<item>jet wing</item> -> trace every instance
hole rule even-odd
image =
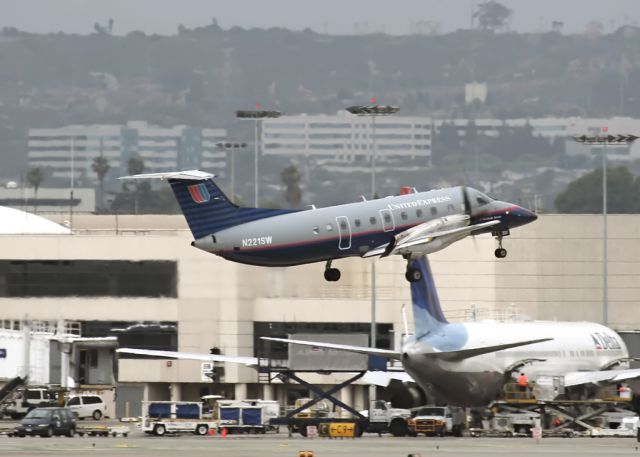
[[[305,346],[324,348],[375,356],[381,356],[390,359],[401,359],[401,353],[396,351],[359,346],[336,344],[332,343],[287,339],[281,338],[261,337],[261,339]]]
[[[160,179],[162,180],[175,179],[193,181],[201,181],[213,178],[216,175],[198,170],[188,170],[186,171],[181,171],[157,173],[138,174],[129,176],[120,177],[117,179]]]
[[[258,366],[258,359],[254,357],[232,356],[193,353],[169,351],[149,350],[125,348],[119,348],[115,352],[161,357],[178,359],[197,360],[212,362],[228,362],[242,364],[249,366]]]
[[[605,370],[599,371],[571,372],[564,375],[564,383],[566,387],[569,387],[584,384],[606,384],[617,383],[622,381],[640,378],[640,369],[625,369],[621,370]]]
[[[415,238],[408,237],[407,241],[401,241],[393,247],[393,250],[387,254],[392,254],[396,251],[431,242],[435,238],[452,235],[468,235],[478,230],[501,223],[497,220],[494,220],[478,224],[469,225],[452,229],[428,233],[423,236]],[[387,243],[368,251],[362,255],[363,258],[367,258],[377,256],[381,256],[388,252],[389,243]],[[400,232],[396,237],[401,237],[404,232]]]

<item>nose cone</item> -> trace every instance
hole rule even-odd
[[[525,208],[517,206],[515,210],[511,211],[513,226],[520,226],[528,224],[537,220],[538,216],[533,212]]]

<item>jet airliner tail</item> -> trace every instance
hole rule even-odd
[[[420,270],[423,278],[419,281],[411,283],[411,291],[416,337],[422,336],[432,331],[445,324],[448,324],[441,307],[430,266],[425,255],[411,261],[411,267]]]
[[[212,180],[215,175],[197,170],[189,171],[143,174],[124,177],[119,179],[165,179],[169,182],[179,205],[185,217],[195,240],[224,229],[248,222],[291,212],[296,210],[256,208],[250,208],[240,207],[232,202]]]

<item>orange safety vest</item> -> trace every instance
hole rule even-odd
[[[526,375],[522,375],[518,377],[518,379],[517,384],[521,387],[527,387],[528,385],[528,378]]]

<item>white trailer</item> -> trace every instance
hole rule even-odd
[[[167,434],[188,433],[192,433],[198,435],[207,435],[210,430],[218,430],[218,421],[203,417],[202,408],[202,404],[198,402],[166,401],[142,401],[143,414],[141,424],[142,431],[148,434],[152,434],[158,436],[163,436]]]

